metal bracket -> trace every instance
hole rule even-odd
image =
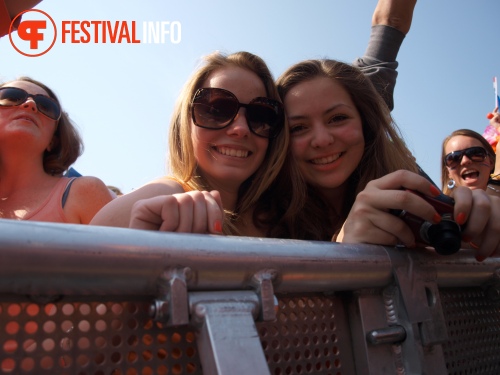
[[[254,320],[259,315],[260,305],[259,297],[252,291],[223,291],[219,292],[190,292],[189,297],[189,304],[193,324],[198,327],[197,345],[204,372],[208,374],[230,375],[234,374],[245,375],[261,374],[265,375],[270,373],[264,354],[257,329]]]
[[[183,268],[173,268],[165,271],[160,278],[158,282],[159,292],[159,297],[153,301],[150,307],[150,315],[154,320],[166,323],[171,326],[189,324],[188,300],[187,283],[192,276],[192,272],[190,268],[185,267]]]
[[[496,269],[493,274],[490,280],[489,280],[482,285],[482,289],[483,289],[485,294],[489,299],[493,301],[497,301],[500,300],[500,269]]]
[[[425,348],[444,343],[448,340],[447,326],[444,317],[437,285],[437,273],[435,269],[429,266],[424,267],[419,264],[414,258],[417,254],[410,254],[407,249],[403,250],[395,249],[386,249],[392,261],[396,281],[401,291],[401,295],[407,312],[409,322],[418,326],[422,344]]]
[[[267,321],[271,321],[276,319],[276,312],[278,305],[278,301],[274,294],[273,282],[276,278],[278,274],[277,270],[270,269],[260,271],[255,274],[252,279],[252,283],[255,287],[260,300],[260,307],[259,320]]]

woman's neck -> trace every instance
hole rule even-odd
[[[238,195],[241,184],[232,184],[228,181],[221,181],[205,176],[200,172],[201,177],[208,189],[212,190],[216,190],[220,193],[223,206],[225,210],[233,211],[236,209],[238,202]]]
[[[44,181],[54,178],[45,172],[42,161],[32,157],[24,157],[18,154],[5,157],[3,154],[0,158],[0,193],[3,197],[5,194],[9,195],[13,192],[21,190],[35,187]]]
[[[342,214],[344,202],[346,198],[347,182],[340,186],[333,188],[315,188],[323,199],[324,199],[328,206],[330,212],[338,217]]]

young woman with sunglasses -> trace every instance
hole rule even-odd
[[[496,186],[492,177],[498,177],[495,172],[496,156],[492,147],[482,135],[472,130],[466,129],[461,129],[453,132],[443,141],[441,161],[442,159],[441,180],[444,194],[450,195],[453,189],[457,186],[464,186],[474,190],[475,189],[485,190],[490,194],[495,195],[500,197],[500,186]]]
[[[252,207],[274,179],[283,164],[288,143],[288,134],[283,132],[284,112],[271,74],[263,60],[249,52],[239,52],[226,56],[216,52],[206,57],[204,66],[194,73],[179,98],[171,121],[169,138],[171,175],[152,182],[110,203],[96,215],[91,224],[151,229],[181,232],[210,233],[222,233],[235,234],[260,236],[264,233],[253,224]]]
[[[440,216],[432,205],[407,189],[413,190],[430,197],[438,196],[441,192],[427,179],[419,175],[416,163],[394,124],[388,109],[367,77],[359,70],[347,64],[332,60],[311,60],[299,63],[287,70],[278,80],[278,88],[284,104],[291,136],[290,147],[294,162],[301,174],[303,183],[294,185],[294,189],[306,197],[301,212],[273,229],[280,236],[287,232],[290,237],[326,240],[334,233],[337,240],[349,243],[373,243],[387,245],[405,244],[410,247],[416,246],[415,236],[402,219],[392,214],[390,210],[405,210],[428,221],[436,223],[440,221]],[[460,224],[467,222],[463,235],[465,239],[473,239],[478,246],[477,259],[481,260],[500,250],[500,200],[488,197],[484,191],[472,192],[465,188],[459,188],[455,193],[455,220]],[[276,205],[277,217],[286,215],[288,198],[280,188],[274,196],[282,202]]]
[[[44,84],[26,77],[21,78],[0,85],[0,218],[9,219],[88,224],[96,212],[113,198],[102,181],[93,177],[81,177],[74,179],[62,177],[63,172],[78,158],[82,150],[82,143],[79,135],[67,115],[61,108],[59,101],[53,92]]]

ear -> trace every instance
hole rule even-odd
[[[46,149],[47,152],[51,152],[53,148],[54,144],[54,139],[53,137]]]
[[[490,174],[492,174],[494,172],[495,168],[495,158],[493,158],[490,154],[488,157],[490,161],[491,166],[490,170]]]

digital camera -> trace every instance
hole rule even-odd
[[[461,248],[461,227],[453,219],[454,200],[450,197],[443,194],[436,197],[430,197],[415,191],[407,190],[419,196],[432,205],[441,216],[442,219],[440,223],[434,224],[404,210],[391,210],[392,213],[404,220],[414,233],[417,243],[421,243],[428,244],[434,247],[437,252],[442,255],[450,255],[455,253]]]

